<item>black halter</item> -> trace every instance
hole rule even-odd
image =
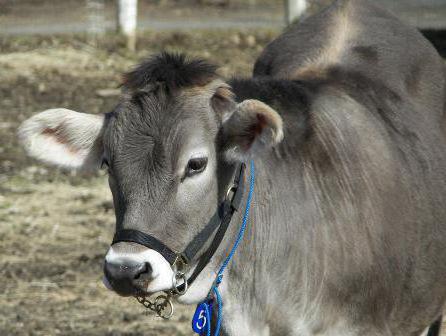
[[[189,264],[208,241],[212,234],[218,229],[211,243],[205,252],[201,256],[196,267],[191,275],[186,281],[189,287],[201,272],[207,265],[222,241],[235,211],[238,210],[243,197],[244,189],[244,180],[245,164],[240,164],[236,166],[236,171],[233,183],[229,188],[226,197],[208,223],[192,240],[181,253],[175,251],[153,236],[137,230],[131,229],[124,229],[116,232],[113,239],[112,245],[119,242],[134,242],[154,250],[158,252],[173,266],[181,267]],[[178,292],[184,292],[186,284],[184,283],[177,287]]]

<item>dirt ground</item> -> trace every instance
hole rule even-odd
[[[119,98],[114,93],[119,85],[122,71],[127,70],[141,58],[162,49],[182,51],[214,61],[221,65],[221,72],[224,76],[249,74],[254,60],[262,48],[277,32],[265,31],[255,33],[228,31],[224,32],[164,33],[147,33],[139,39],[138,51],[133,55],[123,49],[124,41],[117,37],[107,36],[94,42],[82,36],[50,37],[0,37],[0,161],[0,335],[133,335],[191,335],[190,322],[191,308],[176,306],[177,312],[171,321],[166,322],[145,313],[142,307],[132,298],[120,298],[105,289],[101,282],[103,258],[111,241],[114,229],[114,217],[110,194],[104,174],[93,176],[80,176],[45,167],[27,158],[17,143],[15,133],[19,123],[36,112],[53,107],[64,107],[92,113],[108,112]]]

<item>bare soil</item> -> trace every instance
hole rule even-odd
[[[113,207],[105,176],[101,173],[91,176],[81,176],[43,166],[28,158],[18,144],[15,133],[19,123],[36,112],[53,107],[64,107],[92,113],[108,112],[120,98],[113,93],[120,83],[121,75],[140,59],[159,50],[182,51],[194,56],[204,57],[221,65],[221,73],[225,76],[250,74],[253,62],[262,48],[277,32],[268,31],[252,32],[226,31],[222,32],[166,33],[147,33],[140,37],[136,53],[130,54],[123,47],[126,42],[118,37],[107,35],[93,42],[84,36],[46,37],[0,37],[0,155],[0,335],[181,335],[191,335],[190,322],[192,308],[176,306],[177,312],[172,320],[167,322],[145,314],[143,308],[134,299],[117,297],[102,285],[102,263],[114,231]]]

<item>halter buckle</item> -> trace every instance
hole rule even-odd
[[[234,184],[232,184],[228,189],[226,193],[225,200],[231,203],[234,198],[235,194],[237,190],[238,186]],[[231,195],[232,192],[232,197],[230,197]]]
[[[188,285],[187,280],[185,273],[186,266],[188,265],[188,260],[186,256],[182,253],[177,253],[174,262],[171,266],[176,266],[176,271],[173,276],[173,285],[171,291],[172,294],[180,296],[185,294],[188,289]],[[178,287],[178,280],[183,280],[184,286],[183,290],[179,290]]]
[[[172,265],[172,266],[176,266],[177,270],[179,271],[183,271],[188,264],[189,262],[188,258],[182,253],[177,253],[174,261]]]
[[[185,273],[179,272],[178,272],[173,275],[173,286],[171,290],[172,293],[176,295],[181,296],[185,294],[187,292],[188,288],[188,284],[187,279]],[[179,286],[184,284],[184,288],[181,290],[178,289]],[[178,284],[178,280],[183,280],[183,282],[182,284]]]

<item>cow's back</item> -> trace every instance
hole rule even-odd
[[[300,79],[324,77],[329,69],[337,67],[358,72],[374,80],[379,81],[385,86],[419,106],[424,110],[434,114],[440,119],[443,114],[445,95],[445,78],[443,70],[443,61],[433,46],[415,29],[404,24],[391,14],[366,0],[336,0],[332,6],[300,23],[292,25],[287,31],[267,46],[254,67],[254,76],[268,76]]]

